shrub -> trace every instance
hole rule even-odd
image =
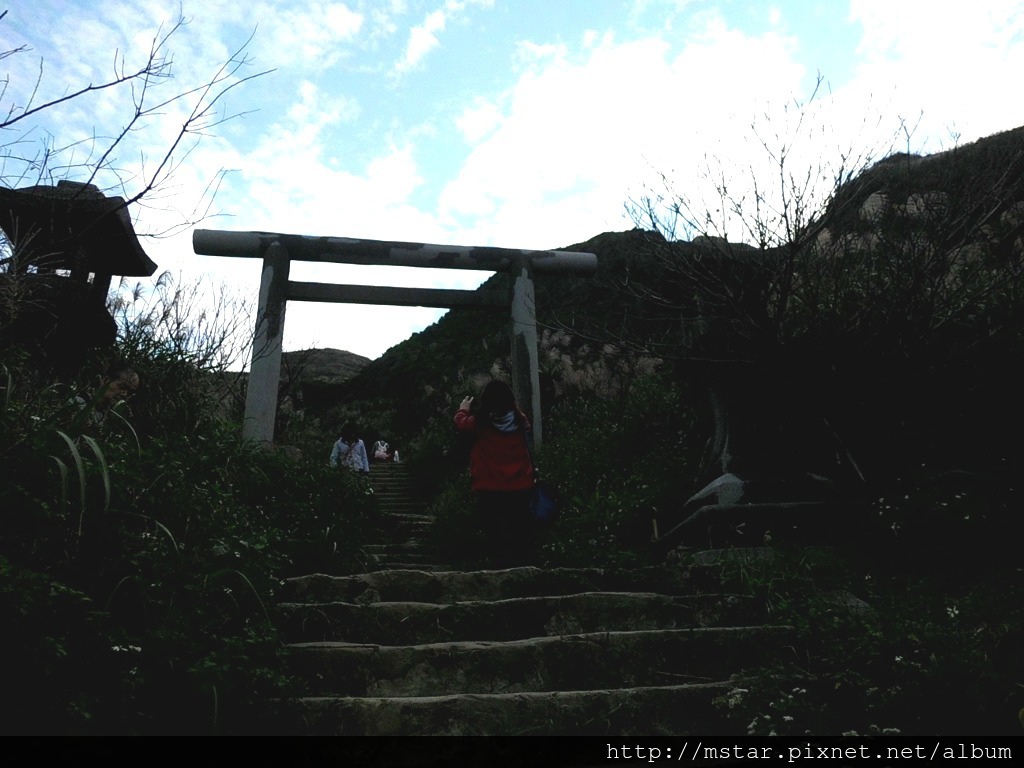
[[[287,575],[312,569],[341,573],[361,568],[361,547],[373,522],[374,504],[364,483],[317,460],[304,461],[241,443],[236,426],[219,420],[210,384],[217,367],[190,354],[188,344],[174,346],[147,323],[126,326],[114,355],[131,363],[142,381],[134,398],[103,411],[82,382],[47,383],[14,354],[6,353],[0,373],[0,458],[6,470],[0,493],[0,610],[5,626],[2,655],[9,692],[1,712],[4,732],[61,734],[238,733],[256,730],[263,704],[292,690],[283,662],[286,652],[274,625],[274,595]]]
[[[665,501],[678,497],[698,469],[699,454],[694,453],[692,435],[696,414],[686,392],[663,371],[637,379],[623,398],[576,397],[563,400],[552,414],[548,437],[537,461],[544,477],[559,490],[563,498],[563,509],[543,548],[551,563],[570,565],[623,564],[649,561],[654,519],[665,520]]]
[[[1019,684],[1024,668],[1015,650],[1021,641],[1021,585],[1018,579],[1006,579],[1006,565],[953,548],[937,557],[928,545],[906,542],[872,552],[846,547],[775,547],[774,557],[753,563],[733,562],[724,570],[724,588],[762,600],[772,623],[793,625],[799,632],[792,654],[750,674],[717,703],[751,735],[859,735],[941,733],[1005,734],[1018,732],[1017,713],[1024,701]],[[925,565],[922,556],[942,561]]]

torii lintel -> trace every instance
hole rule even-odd
[[[281,361],[285,311],[288,300],[485,308],[497,306],[511,307],[512,384],[518,401],[528,411],[533,425],[535,446],[541,446],[542,436],[535,304],[533,274],[590,275],[597,269],[597,257],[591,253],[553,250],[547,251],[310,236],[262,232],[236,232],[213,230],[194,230],[193,247],[196,254],[229,257],[262,258],[263,266],[242,437],[271,445],[273,439]],[[292,260],[369,265],[480,270],[511,273],[509,296],[503,301],[489,292],[289,282],[290,264]]]

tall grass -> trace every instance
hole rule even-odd
[[[133,289],[113,304],[120,328],[117,347],[95,358],[76,380],[48,381],[27,356],[9,348],[0,362],[0,464],[0,621],[0,678],[5,680],[0,732],[14,734],[130,734],[247,733],[257,728],[265,701],[292,691],[284,665],[285,648],[274,625],[274,598],[286,575],[309,569],[343,572],[359,568],[360,549],[373,515],[371,498],[352,480],[331,471],[319,457],[306,461],[244,445],[224,403],[232,397],[221,374],[238,361],[229,352],[242,326],[243,306],[199,302],[197,289],[164,276],[153,293]],[[127,361],[140,376],[140,387],[131,399],[102,410],[95,392],[96,375],[114,358]]]

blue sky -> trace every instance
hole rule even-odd
[[[876,157],[892,147],[930,153],[1024,124],[1024,105],[1014,92],[1024,70],[1024,0],[853,0],[758,2],[751,0],[354,0],[343,2],[182,0],[15,0],[0,23],[0,51],[28,48],[0,60],[3,114],[23,109],[43,68],[35,104],[109,77],[118,52],[129,66],[143,64],[152,39],[182,14],[189,22],[169,39],[175,78],[159,87],[169,95],[205,82],[249,37],[247,74],[270,72],[229,92],[217,106],[235,118],[214,127],[177,160],[174,172],[135,214],[139,233],[166,231],[193,209],[210,182],[226,171],[204,228],[544,249],[565,247],[605,231],[632,228],[625,203],[657,188],[659,173],[667,174],[677,189],[696,194],[709,158],[737,174],[761,162],[751,126],[763,137],[790,127],[794,102],[808,99],[819,72],[825,81],[811,114],[819,129],[805,140],[804,157],[832,156],[852,148]],[[373,357],[438,319],[439,310],[293,303],[289,306],[285,348],[336,347]],[[111,136],[128,120],[132,100],[123,90],[98,92],[19,123],[3,134],[3,182],[13,187],[36,183],[16,161],[33,155],[48,134],[61,146],[81,138],[74,159],[81,161],[92,134]],[[187,227],[175,236],[144,242],[154,261],[186,281],[204,276],[254,302],[260,266],[255,262],[196,256]],[[474,287],[486,276],[479,273],[297,265],[295,279],[441,287]],[[128,137],[118,158],[125,192],[138,188],[144,156],[150,169],[185,117],[178,101]]]

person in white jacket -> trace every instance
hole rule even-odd
[[[359,437],[357,428],[352,423],[344,425],[341,436],[334,445],[330,457],[330,464],[334,467],[340,466],[349,468],[365,473],[369,473],[369,463],[365,445]]]

